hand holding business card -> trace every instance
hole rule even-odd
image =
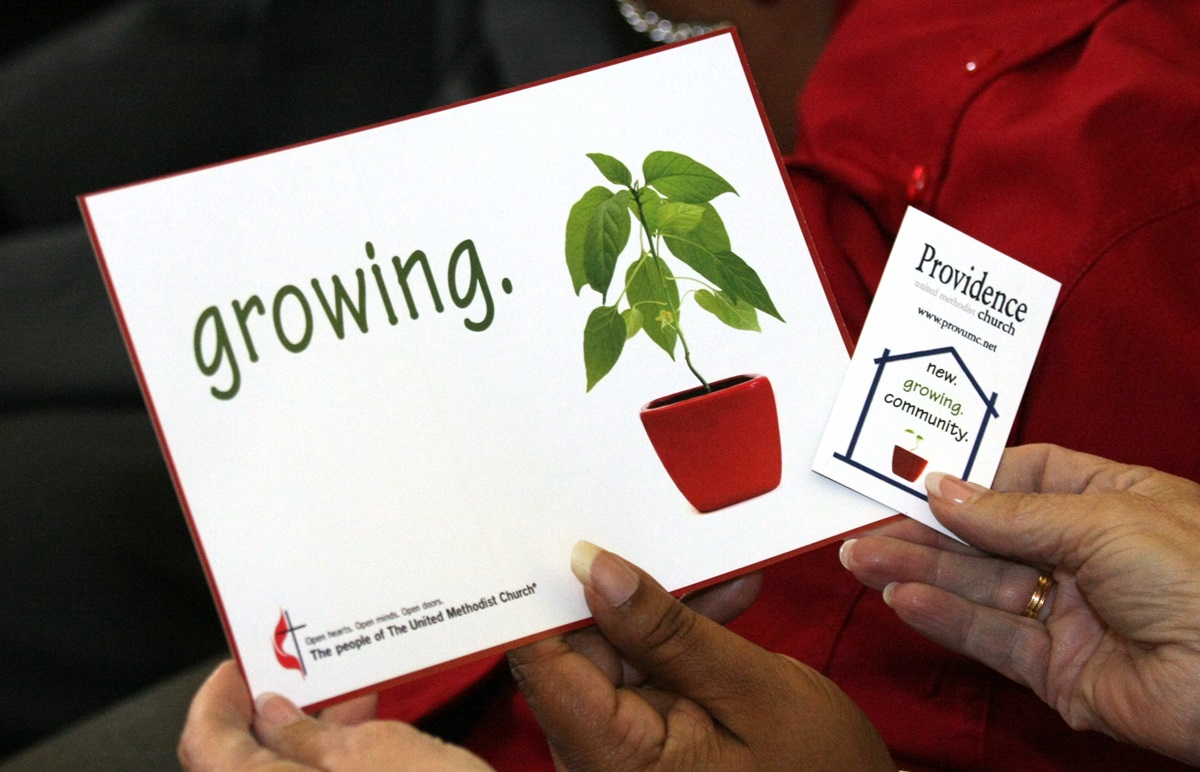
[[[1058,294],[1059,283],[915,209],[909,209],[903,221],[816,458],[814,469],[949,535],[929,511],[923,480],[928,471],[940,471],[989,486],[995,473]]]

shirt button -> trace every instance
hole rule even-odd
[[[911,173],[907,186],[906,193],[907,201],[910,205],[923,201],[928,182],[928,171],[925,165],[921,164],[914,167]]]
[[[984,68],[993,64],[1001,54],[1001,50],[987,50],[979,52],[968,59],[964,66],[965,72],[969,75],[975,75],[982,71]]]

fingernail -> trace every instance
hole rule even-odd
[[[895,589],[899,582],[892,582],[885,586],[882,592],[882,596],[885,603],[890,607],[892,606],[892,597]]]
[[[935,471],[927,474],[925,480],[927,490],[930,495],[943,501],[958,505],[969,503],[981,493],[989,489],[974,483],[966,481],[954,476]]]
[[[285,726],[303,717],[303,713],[288,699],[278,694],[268,692],[260,695],[255,701],[257,714],[260,721],[272,726]]]
[[[839,551],[839,559],[843,566],[848,569],[850,568],[848,560],[848,551],[857,540],[858,539],[849,539],[843,543]]]
[[[579,541],[572,550],[571,569],[579,581],[599,594],[609,605],[618,606],[626,602],[636,591],[640,583],[640,577],[621,558],[587,541]]]

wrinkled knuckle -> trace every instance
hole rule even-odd
[[[791,657],[781,654],[772,654],[777,658],[787,664],[792,675],[794,687],[802,690],[813,698],[832,701],[840,701],[842,697],[842,692],[833,682],[812,668]]]
[[[678,602],[671,602],[644,632],[636,643],[640,653],[653,664],[660,664],[676,657],[685,652],[687,641],[691,638],[699,619],[697,614]]]
[[[514,682],[522,692],[526,692],[530,685],[530,663],[511,657],[508,660],[510,674]]]
[[[506,658],[511,676],[522,691],[528,693],[528,689],[538,682],[537,674],[544,666],[558,657],[571,653],[573,649],[563,638],[545,640],[510,650]]]
[[[516,683],[523,688],[529,677],[529,671],[532,664],[536,660],[530,657],[527,651],[520,649],[514,649],[506,653],[506,660],[510,674]]]
[[[1120,490],[1127,490],[1154,478],[1160,473],[1148,466],[1140,465],[1125,465],[1119,464],[1115,466],[1111,483],[1114,487]]]

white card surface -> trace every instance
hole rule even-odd
[[[991,485],[1059,291],[1059,283],[912,207],[906,212],[813,465],[815,470],[949,535],[954,535],[936,521],[929,507],[923,479],[931,471],[942,471],[985,485]]]
[[[745,71],[734,34],[724,33],[513,92],[271,153],[86,196],[82,207],[168,460],[238,660],[254,694],[272,690],[310,707],[585,621],[589,614],[568,562],[573,543],[583,538],[629,557],[673,589],[693,586],[819,543],[888,516],[890,511],[811,472],[812,457],[848,359]],[[605,188],[617,211],[590,210],[599,250],[615,244],[621,189],[587,154],[619,158],[644,183],[643,159],[658,151],[677,153],[716,171],[733,189],[701,204],[670,200],[670,169],[654,171],[666,200],[653,221],[681,233],[716,206],[731,250],[768,290],[778,317],[758,311],[759,332],[733,328],[695,302],[714,282],[675,257],[665,238],[657,246],[680,280],[677,318],[642,297],[642,318],[685,328],[692,362],[711,381],[750,372],[768,375],[777,411],[780,481],[769,491],[702,514],[676,486],[638,419],[643,404],[697,385],[677,344],[673,360],[645,329],[625,342],[618,361],[589,392],[584,330],[596,307],[620,302],[646,241],[637,222],[616,261],[613,284],[602,298],[586,274],[577,294],[565,250],[567,219],[590,189]],[[675,440],[701,457],[723,451],[741,431],[737,424],[717,440]]]

